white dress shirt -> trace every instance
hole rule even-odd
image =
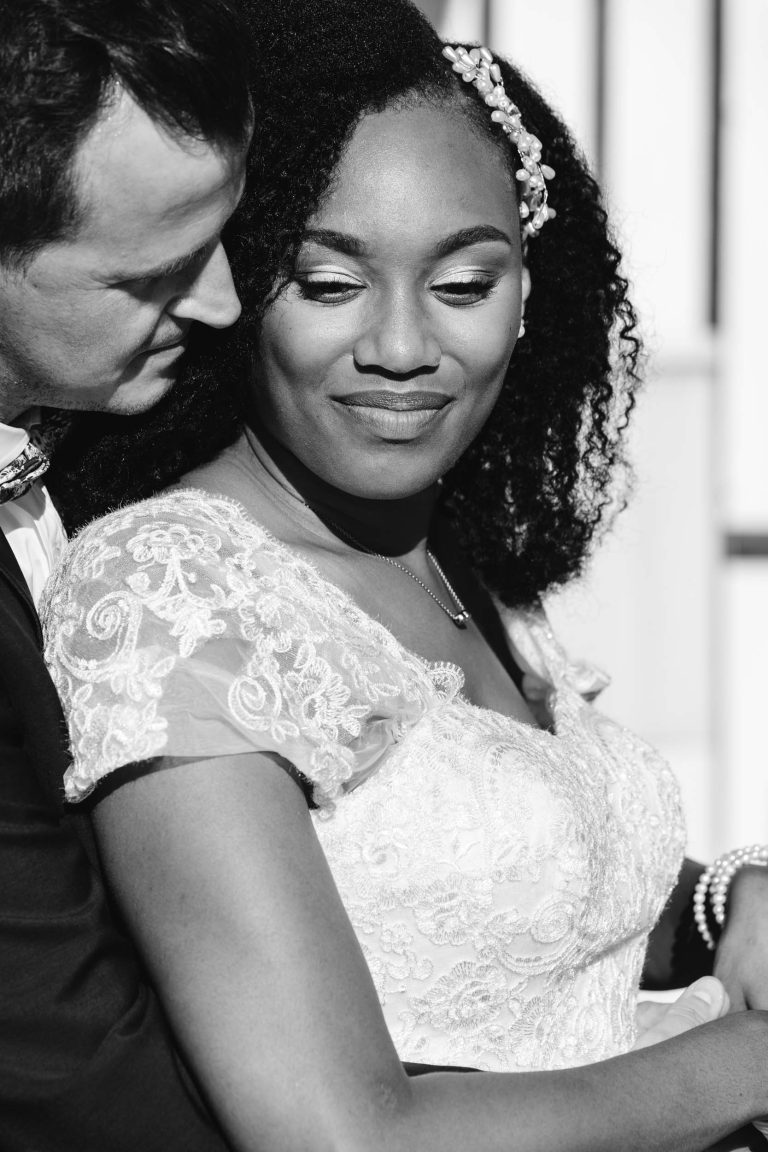
[[[59,516],[43,483],[37,481],[23,496],[0,505],[0,530],[4,533],[17,560],[31,592],[34,603],[38,605],[44,586],[66,543],[66,535]],[[31,410],[21,417],[17,426],[0,423],[0,469],[8,465],[24,448],[29,439],[28,428],[37,421],[38,410]]]

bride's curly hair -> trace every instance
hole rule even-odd
[[[138,417],[82,416],[58,454],[50,483],[70,530],[111,508],[153,494],[215,455],[238,436],[249,362],[265,309],[290,273],[306,224],[331,186],[335,170],[359,119],[369,112],[420,101],[457,109],[504,154],[513,173],[519,158],[475,91],[452,72],[434,30],[408,0],[376,0],[375,5],[343,0],[242,0],[257,42],[253,86],[256,121],[245,195],[225,237],[244,314],[237,326],[224,334],[198,328],[182,379],[156,408]],[[567,129],[529,81],[513,66],[500,60],[506,91],[519,107],[526,128],[542,139],[544,160],[557,171],[549,192],[558,214],[527,247],[532,289],[526,308],[526,334],[515,349],[498,402],[484,429],[443,483],[442,500],[472,567],[507,604],[524,605],[580,572],[594,535],[621,499],[616,477],[627,473],[621,445],[637,384],[640,354],[636,320],[597,186]]]

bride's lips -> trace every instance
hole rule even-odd
[[[427,391],[414,391],[402,393],[391,391],[381,390],[377,391],[364,391],[333,397],[339,402],[349,406],[387,409],[393,411],[438,410],[442,408],[449,402],[450,398],[444,394]]]
[[[441,393],[425,391],[398,392],[387,390],[357,392],[332,397],[333,401],[341,406],[352,417],[388,439],[402,440],[412,438],[427,427],[451,401],[451,397]]]

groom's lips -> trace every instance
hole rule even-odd
[[[151,348],[147,350],[147,354],[152,354],[165,351],[179,347],[185,343],[186,337],[183,337],[172,342],[159,345]]]
[[[138,354],[140,356],[149,356],[165,352],[179,348],[183,348],[187,341],[189,333],[188,331],[172,340],[170,340],[148,347]]]

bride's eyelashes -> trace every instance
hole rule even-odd
[[[329,304],[343,303],[355,296],[364,286],[360,281],[342,277],[337,274],[317,273],[296,273],[294,278],[299,294],[302,299]]]
[[[500,277],[472,273],[449,279],[444,279],[431,285],[431,291],[440,299],[452,306],[464,306],[478,303],[490,297],[498,285]]]
[[[340,304],[352,299],[366,286],[358,280],[342,277],[337,274],[295,273],[294,281],[302,299],[325,304]],[[487,299],[497,287],[500,276],[473,274],[433,282],[428,288],[437,298],[454,307],[475,304]]]

